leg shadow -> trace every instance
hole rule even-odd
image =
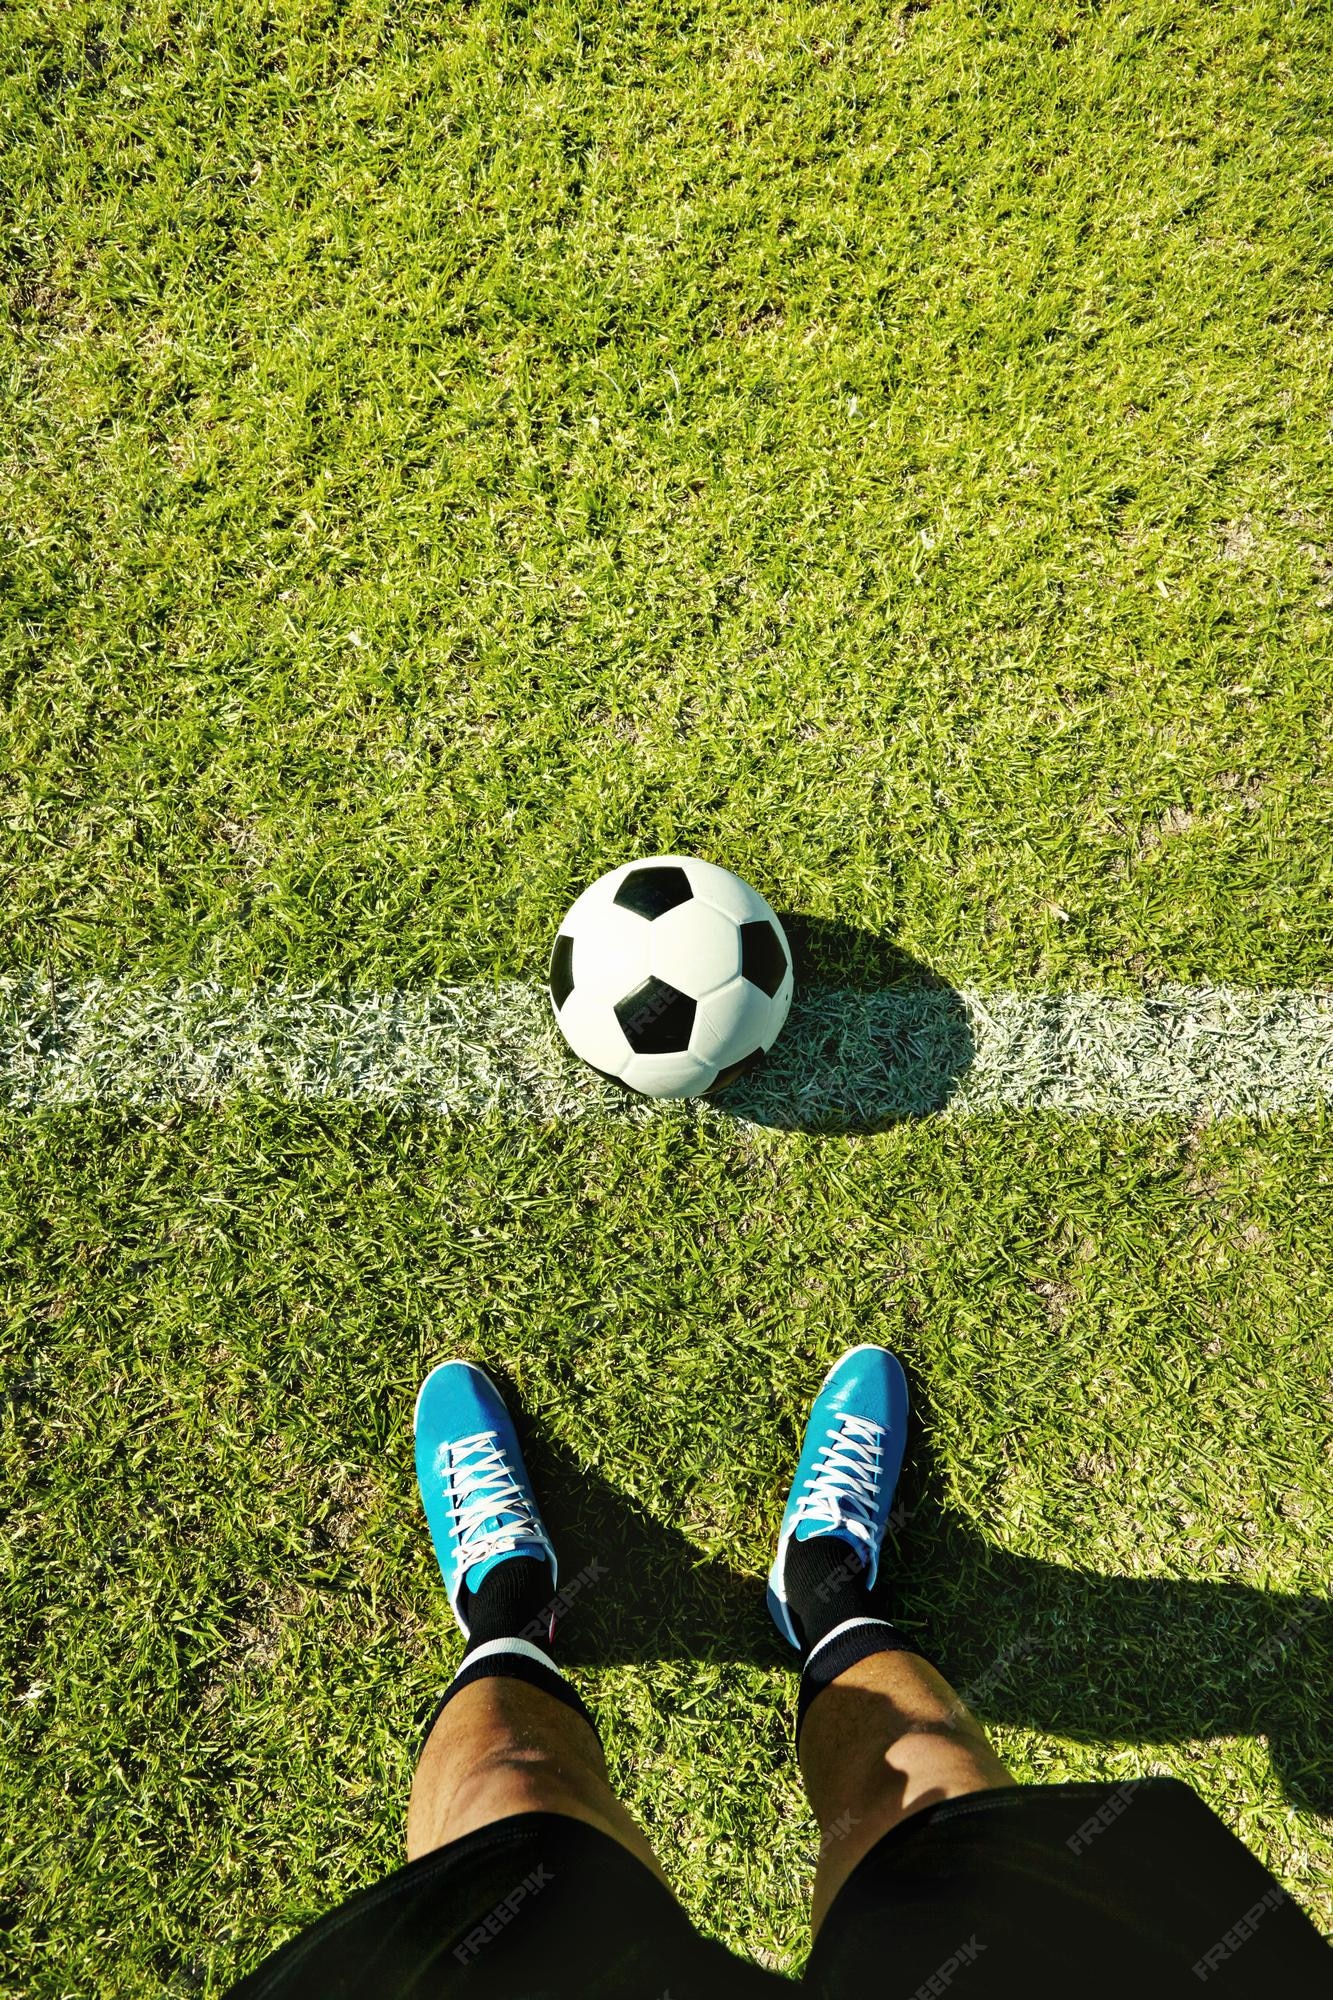
[[[667,1659],[710,1661],[744,1660],[775,1664],[795,1658],[771,1626],[760,1579],[722,1561],[702,1556],[681,1532],[666,1525],[578,1461],[566,1446],[539,1432],[529,1431],[503,1383],[545,1518],[560,1555],[560,1582],[570,1603],[559,1624],[559,1658],[583,1665]]]
[[[926,1434],[918,1423],[899,1499],[897,1532],[885,1558],[882,1601],[921,1642],[983,1721],[1011,1723],[1093,1742],[1169,1743],[1215,1735],[1264,1736],[1287,1798],[1294,1806],[1322,1812],[1333,1810],[1333,1680],[1333,1596],[1269,1591],[1238,1583],[1099,1575],[1000,1550],[940,1504]],[[765,1609],[762,1576],[700,1553],[680,1531],[661,1522],[579,1462],[566,1446],[528,1425],[511,1399],[527,1460],[561,1556],[561,1580],[571,1599],[560,1625],[559,1657],[577,1664],[702,1660],[794,1665],[794,1655],[773,1630]]]

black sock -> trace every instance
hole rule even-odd
[[[583,1716],[597,1735],[595,1720],[572,1685],[565,1679],[549,1655],[552,1624],[557,1598],[548,1563],[536,1558],[514,1556],[494,1566],[475,1592],[463,1583],[460,1607],[468,1623],[469,1633],[459,1670],[424,1724],[418,1760],[442,1711],[462,1689],[480,1678],[495,1677],[518,1679],[539,1688]]]
[[[901,1650],[925,1657],[920,1641],[903,1633],[891,1617],[889,1587],[882,1563],[873,1591],[868,1587],[861,1555],[836,1536],[826,1535],[789,1543],[785,1566],[787,1601],[802,1644],[802,1669],[795,1727],[797,1746],[807,1711],[815,1696],[856,1662],[879,1652]]]
[[[538,1557],[514,1556],[497,1564],[485,1577],[475,1593],[464,1583],[461,1608],[470,1628],[464,1658],[478,1646],[498,1638],[524,1638],[545,1649],[550,1642],[555,1591],[549,1565]]]
[[[480,1643],[475,1650],[469,1647],[451,1684],[447,1687],[425,1723],[418,1752],[418,1763],[441,1712],[462,1689],[483,1678],[517,1679],[538,1688],[581,1715],[601,1741],[595,1721],[574,1687],[568,1682],[542,1647],[517,1635]]]
[[[837,1536],[827,1534],[789,1543],[785,1566],[786,1597],[802,1644],[803,1654],[808,1654],[831,1630],[850,1619],[870,1615],[871,1610],[862,1555]]]

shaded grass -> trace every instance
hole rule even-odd
[[[6,1274],[5,1596],[10,1976],[25,1993],[217,1990],[294,1926],[397,1862],[416,1729],[460,1651],[420,1518],[411,1469],[410,1410],[421,1371],[452,1351],[486,1359],[512,1386],[558,1518],[586,1503],[616,1584],[571,1613],[562,1643],[606,1730],[615,1778],[644,1817],[689,1908],[711,1931],[798,1964],[815,1837],[789,1758],[792,1671],[765,1627],[759,1586],[810,1391],[840,1346],[872,1335],[895,1343],[915,1371],[929,1414],[933,1465],[921,1467],[900,1555],[903,1617],[923,1628],[1023,1778],[1176,1770],[1189,1777],[1327,1927],[1332,1832],[1327,1699],[1329,1191],[1320,1126],[1104,1129],[1029,1121],[901,1128],[857,1140],[762,1134],[727,1148],[688,1112],[631,1130],[430,1127],[347,1112],[328,1118],[251,1104],[153,1122],[50,1114],[8,1127],[0,1175]]]
[[[573,890],[623,854],[682,847],[739,867],[786,906],[867,923],[954,980],[1315,982],[1327,968],[1329,646],[1328,13],[1317,5],[940,6],[867,16],[846,5],[570,12],[561,4],[411,10],[294,0],[177,10],[160,0],[125,17],[94,4],[10,10],[0,30],[10,322],[5,338],[8,948],[19,966],[365,979],[534,974]]]

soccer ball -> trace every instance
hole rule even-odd
[[[580,895],[560,926],[550,960],[549,985],[559,1027],[572,1049],[594,1069],[649,1097],[682,1098],[723,1087],[756,1063],[770,1048],[787,1018],[793,991],[791,951],[781,925],[762,895],[729,871],[699,859],[664,855],[623,865],[602,876]]]

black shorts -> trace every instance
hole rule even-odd
[[[1333,1956],[1303,1912],[1187,1786],[1169,1777],[1130,1782],[1006,1788],[929,1806],[900,1823],[865,1855],[833,1901],[799,1982],[759,1968],[702,1936],[653,1874],[609,1836],[563,1814],[527,1813],[502,1819],[420,1859],[359,1894],[288,1943],[233,1989],[228,2000],[723,2000],[774,2000],[795,1990],[825,2000],[982,2000],[982,1996],[1086,1996],[1255,1995],[1257,2000],[1328,2000],[1333,1993]]]

